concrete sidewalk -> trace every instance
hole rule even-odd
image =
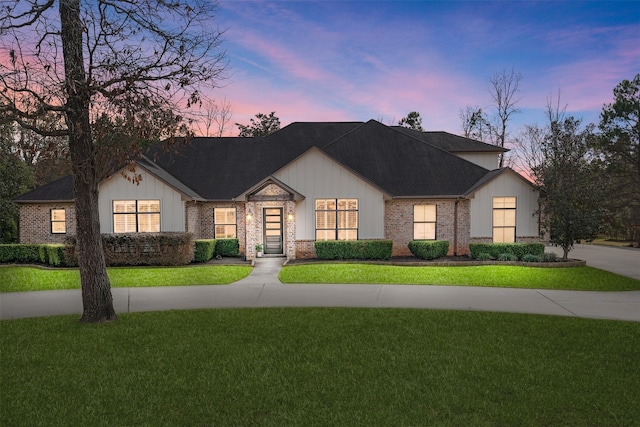
[[[150,288],[112,288],[115,309],[117,313],[207,308],[286,307],[376,307],[511,312],[622,320],[640,322],[640,291],[622,292],[594,292],[443,286],[395,285],[348,285],[326,284],[284,285],[278,281],[277,274],[283,262],[284,258],[263,258],[258,260],[252,274],[240,281],[230,285],[166,287]],[[0,319],[6,319],[82,313],[81,295],[79,290],[6,293],[0,295]]]

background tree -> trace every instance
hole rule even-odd
[[[504,148],[508,137],[508,125],[512,115],[521,112],[516,106],[520,99],[517,96],[519,89],[519,85],[523,77],[522,73],[517,72],[512,68],[508,73],[505,69],[501,73],[497,73],[489,80],[489,92],[493,101],[493,106],[496,110],[495,117],[491,126],[494,137],[494,144]],[[505,160],[505,156],[503,153],[500,157],[499,167],[503,167]]]
[[[226,98],[219,102],[212,100],[207,100],[201,103],[201,112],[199,120],[196,120],[195,124],[198,135],[209,137],[222,137],[228,129],[228,126],[232,116],[231,104]]]
[[[33,182],[33,171],[14,149],[14,126],[8,122],[0,126],[0,243],[16,243],[18,236],[18,220],[19,214],[17,206],[12,201],[13,198],[32,188]]]
[[[186,130],[184,110],[198,103],[203,86],[215,87],[226,68],[225,54],[220,50],[221,34],[214,24],[215,5],[209,0],[138,1],[118,0],[26,0],[3,3],[0,17],[0,122],[14,122],[45,137],[67,137],[72,169],[77,226],[77,249],[82,291],[83,309],[81,320],[91,323],[116,319],[102,248],[98,210],[98,186],[106,171],[135,159],[145,144],[165,138],[169,141]],[[115,124],[124,131],[118,138],[95,138],[92,123],[107,115],[107,128]],[[35,125],[33,121],[47,115],[55,115],[62,127],[47,125],[45,120]]]
[[[409,112],[407,116],[402,118],[398,123],[398,125],[404,127],[416,130],[421,132],[425,132],[422,126],[422,119],[419,112],[413,111]]]
[[[538,164],[533,164],[531,171],[536,183],[541,191],[540,217],[543,230],[549,234],[551,243],[562,247],[564,260],[568,259],[568,254],[576,241],[594,239],[600,228],[604,213],[603,204],[606,188],[603,184],[604,176],[593,154],[594,125],[581,126],[581,121],[572,117],[564,118],[562,114],[555,117],[549,108],[549,123],[542,138],[538,139],[540,155]],[[535,137],[540,137],[539,132],[534,132]]]
[[[262,113],[257,113],[254,118],[250,119],[250,125],[244,125],[237,123],[236,124],[240,131],[239,133],[239,137],[263,137],[275,132],[281,128],[279,117],[275,116],[275,112],[271,112],[268,116]]]
[[[467,106],[460,114],[463,130],[466,136],[474,135],[475,139],[505,148],[509,138],[508,127],[513,115],[521,111],[516,107],[520,99],[518,95],[520,82],[523,78],[523,74],[512,69],[510,71],[504,70],[493,75],[489,80],[488,89],[492,102],[492,108],[496,111],[491,115],[486,114],[481,108]],[[505,154],[500,154],[499,167],[501,168],[506,165]]]
[[[634,240],[636,247],[640,247],[640,74],[636,74],[633,80],[624,80],[613,89],[614,103],[604,105],[599,126],[601,134],[597,145],[603,155],[604,161],[612,184],[607,201],[608,206],[615,215],[612,221],[618,222],[625,232],[627,238]]]
[[[470,138],[484,142],[489,135],[491,130],[489,122],[485,114],[479,106],[468,106],[461,110],[459,115],[462,122],[463,135],[468,138]]]

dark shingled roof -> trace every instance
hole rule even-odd
[[[315,146],[339,162],[393,197],[461,196],[465,194],[481,180],[487,178],[488,170],[458,157],[449,152],[475,151],[502,152],[501,148],[444,132],[420,132],[405,128],[386,126],[374,120],[367,122],[295,122],[266,137],[247,138],[227,137],[220,138],[197,137],[178,149],[165,152],[161,144],[151,147],[140,162],[142,166],[179,191],[195,200],[231,200],[251,188]],[[73,200],[72,182],[69,176],[16,198],[17,202]]]
[[[323,148],[326,153],[383,189],[394,197],[455,196],[463,194],[489,171],[486,169],[433,146],[422,142],[407,134],[372,120]]]
[[[54,181],[44,186],[40,187],[14,198],[13,201],[23,203],[50,202],[71,202],[74,200],[73,191],[73,178],[69,175]]]
[[[507,149],[461,136],[441,131],[429,131],[423,132],[399,126],[394,126],[393,128],[412,136],[425,142],[449,152],[493,152],[500,153],[510,151]]]

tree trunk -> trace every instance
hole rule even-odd
[[[98,180],[95,164],[95,149],[92,138],[89,115],[90,95],[85,72],[82,45],[84,27],[80,18],[80,0],[60,0],[61,33],[65,70],[66,110],[66,120],[69,131],[69,148],[72,164],[72,173],[74,180],[74,194],[76,211],[77,249],[82,291],[83,311],[81,322],[102,322],[115,320],[117,316],[114,310],[109,279],[107,273],[100,233],[98,202]]]

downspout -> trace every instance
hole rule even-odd
[[[456,199],[454,205],[454,256],[457,256],[458,233],[458,204],[460,199]]]

